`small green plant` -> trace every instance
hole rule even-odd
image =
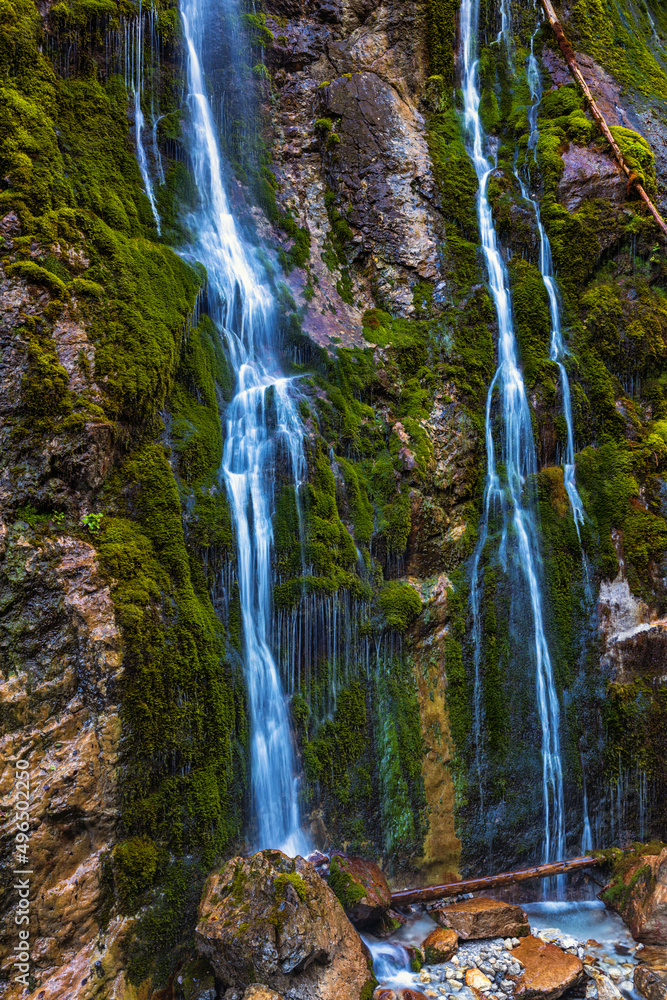
[[[65,512],[60,511],[52,513],[52,521],[58,526],[63,526],[66,516]]]
[[[93,534],[99,533],[103,515],[100,513],[91,513],[83,516],[82,522],[89,532]]]
[[[326,133],[330,133],[333,128],[333,123],[331,119],[324,117],[315,120],[315,129],[322,132]]]

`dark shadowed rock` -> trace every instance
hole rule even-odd
[[[352,858],[335,854],[331,859],[327,880],[343,907],[349,919],[357,926],[366,927],[380,920],[391,905],[391,893],[384,874],[376,864],[359,858]]]
[[[212,874],[206,882],[201,899],[196,934],[196,950],[207,957],[224,986],[251,986],[259,980],[268,988],[290,996],[294,1000],[358,1000],[371,978],[367,951],[332,891],[309,863],[300,858],[290,859],[279,851],[267,850],[246,859],[232,858],[220,872]]]
[[[462,938],[520,937],[529,934],[529,925],[527,916],[519,906],[483,897],[455,903],[441,909],[432,911],[432,915],[442,927],[450,927]]]
[[[575,956],[565,952],[556,946],[535,937],[529,936],[524,939],[519,946],[513,950],[513,957],[524,966],[524,974],[515,980],[516,984],[514,995],[519,1000],[555,1000],[567,990],[579,983],[584,975],[582,962]]]

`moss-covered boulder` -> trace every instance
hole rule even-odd
[[[667,847],[662,844],[637,845],[627,853],[616,849],[609,859],[613,862],[612,879],[602,894],[602,898],[608,908],[616,910],[629,928],[634,938],[646,944],[667,945]]]
[[[236,857],[227,862],[222,870],[209,876],[201,896],[196,933],[196,946],[199,954],[207,958],[225,987],[248,987],[259,982],[297,1000],[335,1000],[342,997],[357,1000],[370,996],[374,985],[368,953],[333,892],[310,864],[301,858],[291,859],[276,850],[266,850],[246,859]]]
[[[333,855],[329,868],[328,882],[345,910],[348,917],[356,926],[367,927],[379,921],[388,910],[391,904],[391,893],[384,875],[377,864],[357,857],[348,857],[341,855]]]

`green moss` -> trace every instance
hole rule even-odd
[[[19,261],[11,264],[5,264],[4,268],[6,275],[10,277],[23,279],[30,283],[47,287],[53,294],[62,298],[66,297],[67,291],[64,282],[54,274],[32,261]]]
[[[430,67],[432,73],[441,76],[445,85],[452,86],[454,81],[454,56],[456,36],[456,20],[461,0],[427,0],[426,10],[427,22],[427,33]]]
[[[147,838],[133,837],[115,845],[112,852],[114,882],[123,913],[133,913],[143,894],[154,883],[158,862],[158,850],[155,844]]]
[[[380,593],[380,605],[385,616],[388,627],[400,631],[404,631],[411,625],[421,612],[421,599],[412,586],[401,582],[392,581],[385,586]]]
[[[458,116],[453,108],[444,107],[430,117],[427,137],[429,149],[436,177],[448,215],[462,230],[466,238],[477,239],[477,212],[476,199],[478,184],[474,169],[465,149],[461,131],[461,124]],[[443,104],[442,98],[437,98],[437,105]],[[431,88],[436,85],[431,80]]]
[[[650,196],[655,197],[657,193],[654,155],[646,139],[638,133],[620,126],[612,126],[610,130],[623,155],[626,162],[632,171],[636,173],[639,182],[647,191]]]
[[[366,897],[366,890],[360,883],[353,879],[349,873],[340,867],[340,860],[335,854],[330,862],[328,881],[330,887],[345,910],[350,911],[359,902]]]
[[[274,879],[274,886],[277,897],[283,899],[285,895],[288,885],[294,889],[299,899],[302,903],[306,903],[308,894],[306,885],[301,876],[298,872],[291,872],[293,873],[281,874]]]
[[[55,343],[51,338],[34,333],[29,338],[27,354],[27,371],[21,383],[21,410],[25,417],[25,425],[39,431],[45,431],[52,427],[54,422],[70,413],[72,409],[72,401],[69,389],[69,375],[58,359]]]
[[[528,388],[532,388],[539,377],[551,368],[549,353],[551,326],[548,298],[539,268],[522,258],[516,257],[510,262],[509,269],[515,318],[515,328],[525,380]]]
[[[651,98],[667,99],[667,75],[662,54],[659,49],[654,48],[653,35],[646,8],[643,4],[633,5],[621,4],[616,0],[577,0],[572,9],[567,22],[572,32],[572,40],[578,48],[588,53],[623,85]],[[653,17],[659,16],[656,9]]]

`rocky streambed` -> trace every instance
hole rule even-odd
[[[667,996],[667,949],[656,928],[662,918],[661,865],[640,901],[630,897],[637,892],[632,865],[619,878],[628,891],[614,896],[650,915],[647,943],[635,940],[619,915],[600,901],[517,904],[480,896],[457,897],[431,906],[391,910],[391,894],[382,870],[372,862],[340,855],[290,859],[279,851],[265,850],[249,858],[234,858],[208,878],[201,900],[196,935],[197,952],[212,971],[217,996],[229,1000],[414,1000],[443,997],[453,1000],[554,1000],[562,996],[578,1000],[665,1000]],[[186,1000],[209,1000],[209,994],[194,991]]]

